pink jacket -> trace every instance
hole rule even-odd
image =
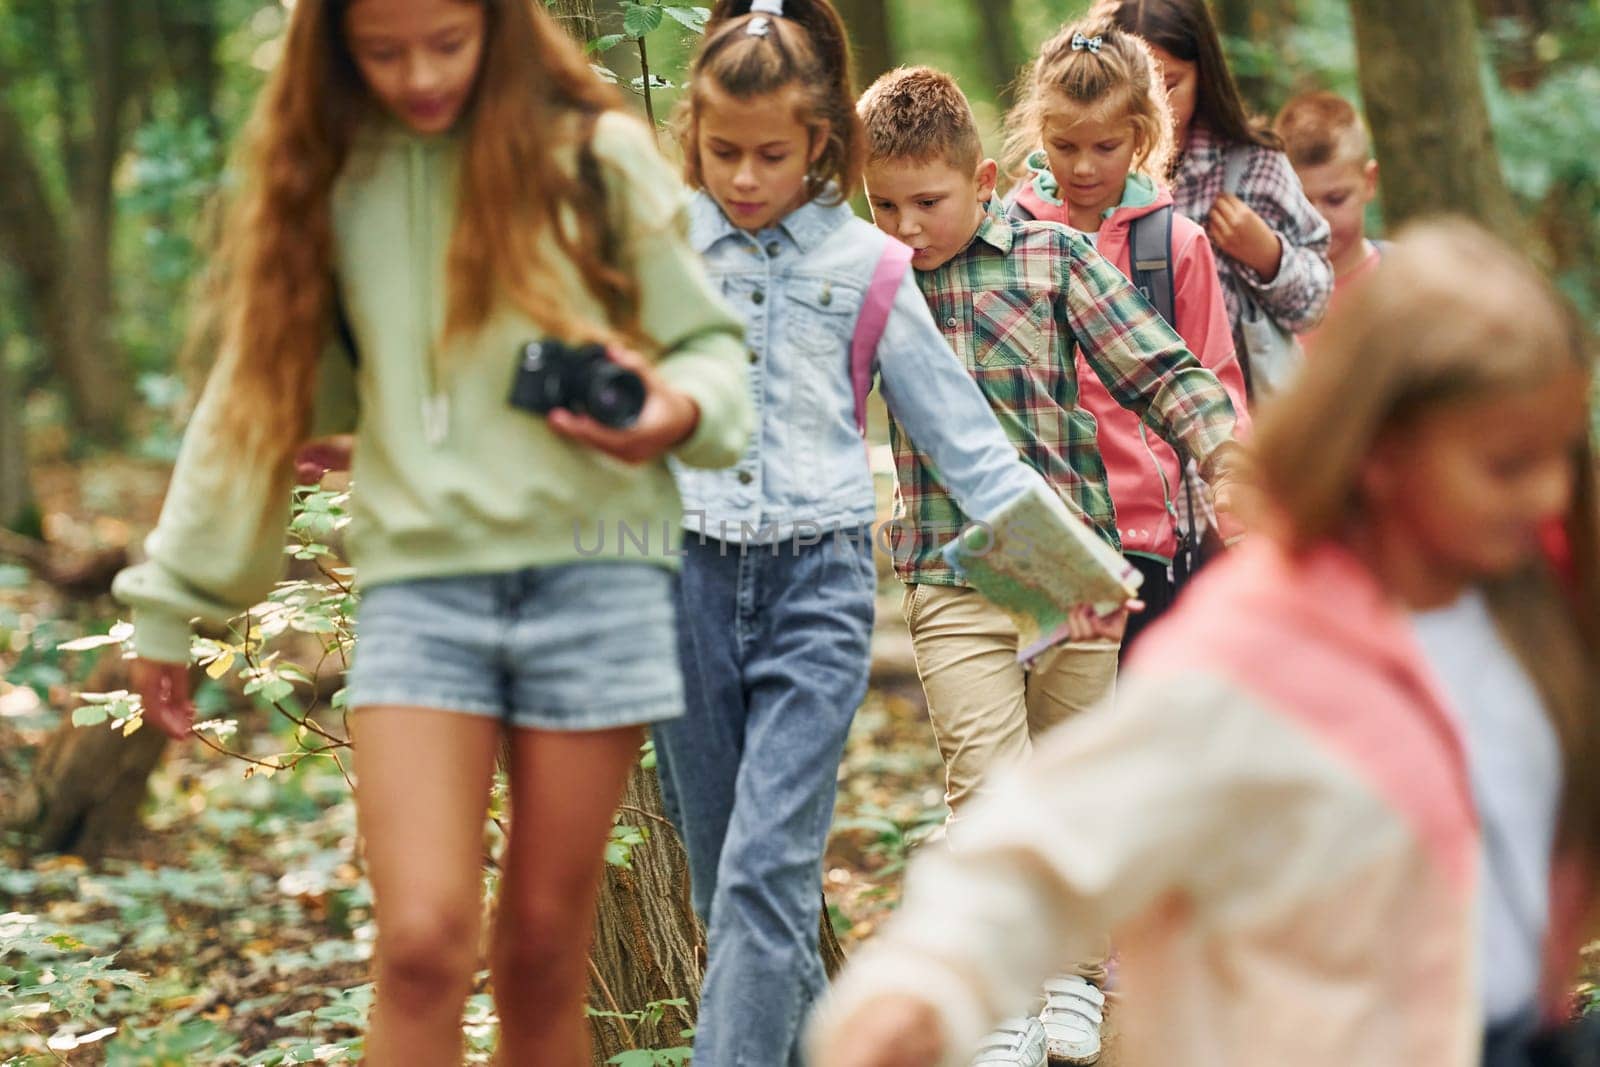
[[[1175,519],[1183,507],[1183,479],[1178,459],[1171,447],[1142,425],[1138,417],[1115,401],[1098,377],[1082,365],[1079,372],[1080,404],[1094,415],[1099,425],[1098,438],[1124,550],[1171,560],[1176,550]],[[1250,419],[1242,370],[1236,358],[1225,302],[1210,242],[1200,226],[1181,214],[1173,213],[1172,246],[1176,322],[1170,324],[1202,364],[1216,374],[1231,399],[1236,413],[1235,438],[1242,441],[1249,437]],[[1174,202],[1169,190],[1161,187],[1149,205],[1119,207],[1103,222],[1097,237],[1098,252],[1131,278],[1130,228],[1133,221]],[[1034,180],[1019,186],[1015,197],[1039,220],[1068,224],[1067,206],[1041,195]]]
[[[1334,544],[1293,559],[1267,537],[1256,537],[1201,574],[1183,601],[1137,645],[1115,702],[1056,730],[971,813],[960,853],[932,852],[912,866],[901,911],[847,968],[818,1020],[823,1029],[875,993],[906,992],[934,1003],[946,1024],[952,1066],[992,1021],[1030,1004],[1040,979],[1109,930],[1119,950],[1124,1067],[1477,1067],[1482,1035],[1477,909],[1478,830],[1463,746],[1405,617],[1356,558]],[[1551,945],[1571,954],[1576,884],[1569,869],[1556,879]]]

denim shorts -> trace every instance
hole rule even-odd
[[[601,730],[680,717],[684,708],[672,594],[676,575],[662,567],[641,563],[578,563],[491,574],[400,581],[364,589],[357,614],[357,643],[348,683],[349,707],[393,706],[430,708],[498,718],[514,727],[556,731]]]

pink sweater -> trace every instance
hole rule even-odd
[[[1203,572],[1186,597],[1135,649],[1116,702],[1057,729],[971,812],[961,853],[931,852],[912,866],[901,912],[847,967],[817,1025],[822,1030],[874,993],[907,992],[934,1003],[946,1025],[952,1066],[992,1021],[1030,1004],[1039,980],[1107,929],[1120,949],[1124,1067],[1477,1067],[1482,1021],[1476,922],[1478,829],[1462,744],[1404,615],[1353,555],[1331,543],[1297,559],[1259,536]],[[1570,966],[1577,909],[1570,869],[1558,879],[1551,945]]]
[[[1143,426],[1137,416],[1118,404],[1096,375],[1080,365],[1080,404],[1094,415],[1099,425],[1098,442],[1104,459],[1123,550],[1171,560],[1176,550],[1175,518],[1183,506],[1183,477],[1177,456],[1167,444]],[[1233,403],[1236,415],[1235,436],[1240,442],[1249,438],[1250,420],[1242,371],[1236,358],[1223,294],[1211,245],[1201,226],[1175,212],[1173,219],[1171,260],[1173,268],[1176,322],[1170,324],[1200,362],[1217,376]],[[1097,236],[1097,250],[1125,275],[1131,277],[1130,227],[1134,220],[1173,203],[1171,192],[1162,187],[1148,205],[1119,207],[1102,224]],[[1067,206],[1041,196],[1033,180],[1019,187],[1016,198],[1039,220],[1068,224]]]

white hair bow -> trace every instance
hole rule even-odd
[[[1086,37],[1081,33],[1075,33],[1070,43],[1071,50],[1075,52],[1085,50],[1097,55],[1101,52],[1103,41],[1103,36]]]

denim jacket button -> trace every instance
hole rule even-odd
[[[754,475],[749,470],[741,470],[738,474],[738,479],[741,484],[748,485],[752,483],[754,479]]]
[[[764,291],[757,289],[751,293],[751,299],[753,303],[759,305],[764,303],[765,297]]]
[[[826,307],[830,306],[833,300],[833,291],[831,285],[825,284],[819,296],[819,302],[821,306]]]
[[[754,364],[759,363],[760,357],[758,352],[753,348],[748,350],[747,356],[749,363]]]
[[[765,249],[768,256],[774,258],[780,254],[781,248],[780,242],[776,240],[768,241]]]

